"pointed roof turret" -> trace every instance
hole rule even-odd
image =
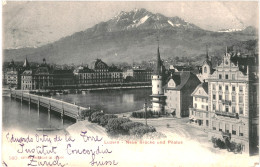
[[[157,57],[156,64],[154,72],[155,75],[161,75],[162,73],[162,62],[160,56],[159,46],[158,45],[157,53]]]
[[[206,45],[206,60],[209,60],[208,49],[208,45]]]
[[[27,59],[27,56],[24,62],[23,67],[26,68],[30,67],[29,63]]]

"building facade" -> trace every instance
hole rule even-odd
[[[177,117],[178,118],[185,117],[189,116],[189,109],[192,105],[193,104],[193,100],[191,96],[191,94],[194,90],[200,83],[200,82],[196,75],[191,72],[185,71],[181,71],[183,72],[176,72],[172,73],[170,77],[168,79],[167,83],[164,87],[164,94],[166,97],[166,106],[165,108],[167,113],[169,113]]]
[[[19,68],[15,65],[13,60],[12,60],[6,69],[5,74],[6,84],[10,86],[8,87],[13,87],[19,89],[20,87],[20,72]]]
[[[151,82],[152,70],[148,69],[128,69],[124,71],[123,72],[123,77],[126,83],[127,82]]]
[[[258,96],[258,76],[256,75],[257,71],[252,71],[257,62],[250,58],[226,53],[223,57],[221,64],[216,67],[216,71],[211,75],[209,76],[208,81],[209,102],[208,106],[209,110],[209,127],[208,138],[210,139],[213,137],[241,144],[243,151],[249,153],[257,146],[259,137],[258,130],[259,121],[258,117],[259,113]]]
[[[204,128],[208,128],[209,124],[209,120],[208,103],[208,83],[206,82],[202,82],[204,83],[199,84],[196,88],[191,95],[193,99],[193,104],[192,108],[189,109],[189,117],[190,123],[200,126]]]
[[[106,83],[119,83],[123,82],[123,74],[122,70],[114,66],[109,66],[101,60],[99,59],[98,59],[94,62],[93,69],[91,69],[87,67],[81,67],[74,71],[74,73],[77,85],[78,84],[87,84]]]
[[[24,90],[34,90],[35,88],[35,86],[33,78],[33,70],[25,70],[21,75],[21,89]]]

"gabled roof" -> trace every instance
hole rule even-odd
[[[188,71],[184,71],[180,72],[176,72],[172,74],[171,75],[167,80],[166,82],[167,84],[163,87],[166,89],[180,90],[185,86],[187,82],[190,78],[191,77],[195,77],[197,78],[194,74]],[[171,79],[175,82],[176,86],[177,87],[168,87],[168,83]]]
[[[197,92],[199,88],[202,88],[208,95],[208,82],[204,82],[200,84],[196,87],[196,88],[191,95],[192,96]]]

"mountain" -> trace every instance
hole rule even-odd
[[[72,63],[79,64],[84,63],[88,64],[97,58],[100,58],[106,62],[110,63],[121,62],[126,62],[131,63],[135,61],[150,60],[155,58],[157,47],[157,37],[159,38],[161,57],[164,59],[171,57],[179,57],[186,56],[194,58],[205,53],[206,44],[208,45],[210,54],[215,55],[224,52],[226,45],[230,46],[244,41],[253,40],[257,40],[257,31],[250,31],[250,28],[242,31],[224,33],[222,32],[215,32],[204,30],[193,24],[188,22],[178,17],[167,17],[160,14],[154,14],[144,9],[136,9],[129,12],[121,12],[117,15],[106,22],[102,22],[84,31],[78,32],[52,43],[36,48],[31,48],[9,49],[4,50],[4,57],[5,61],[9,61],[13,59],[18,61],[22,60],[26,57],[31,61],[41,61],[44,56],[47,61],[60,64],[67,64]]]

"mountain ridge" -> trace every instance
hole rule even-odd
[[[139,61],[151,59],[155,57],[157,44],[156,39],[159,35],[162,57],[190,56],[193,57],[202,54],[206,45],[211,45],[211,53],[221,50],[227,45],[230,45],[242,41],[257,39],[256,32],[252,30],[226,33],[214,32],[202,29],[197,26],[178,17],[167,17],[158,13],[154,14],[144,9],[141,9],[128,12],[121,12],[107,21],[97,24],[92,27],[87,29],[62,38],[59,40],[37,48],[4,49],[5,61],[12,59],[23,60],[26,56],[30,60],[35,61],[39,61],[44,57],[50,62],[54,62],[60,64],[69,62],[76,63],[87,62],[92,61],[97,58],[100,58],[108,62],[127,61],[127,62],[140,59]]]

